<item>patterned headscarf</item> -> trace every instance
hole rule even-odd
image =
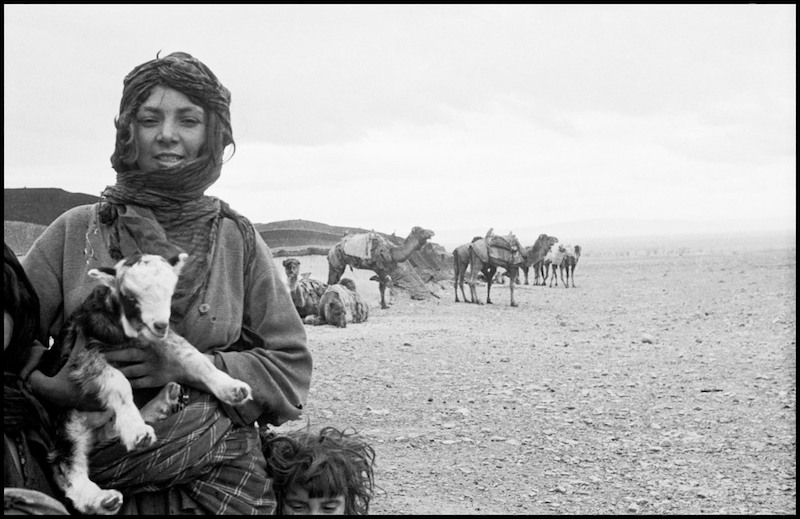
[[[180,252],[186,252],[190,255],[173,298],[173,315],[176,320],[181,318],[207,280],[220,218],[226,216],[236,221],[242,231],[245,242],[245,257],[250,259],[254,241],[254,231],[250,222],[219,199],[203,194],[220,177],[224,152],[228,145],[234,145],[230,116],[231,95],[207,66],[187,53],[176,52],[162,58],[158,57],[134,68],[124,79],[119,114],[115,120],[116,132],[115,150],[111,158],[112,166],[117,173],[116,185],[106,187],[102,194],[99,209],[100,222],[111,226],[109,250],[115,261],[138,252],[157,254],[169,258]],[[135,140],[135,123],[137,110],[157,86],[169,87],[182,93],[206,111],[206,140],[196,159],[169,169],[154,171],[139,170],[137,164],[139,152]]]

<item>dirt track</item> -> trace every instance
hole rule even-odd
[[[306,416],[316,425],[352,426],[372,438],[378,454],[376,480],[383,490],[372,503],[372,514],[426,514],[793,514],[796,510],[796,256],[793,250],[705,255],[582,258],[576,270],[576,289],[518,286],[516,308],[508,307],[508,285],[493,286],[493,305],[455,304],[451,287],[442,292],[441,300],[415,301],[399,296],[390,310],[380,310],[376,284],[359,285],[372,310],[368,322],[343,328],[306,326],[316,365]],[[479,286],[479,295],[485,300],[486,286]]]

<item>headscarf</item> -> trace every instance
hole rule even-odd
[[[220,176],[224,151],[228,145],[234,145],[230,117],[230,93],[207,66],[187,53],[177,52],[138,65],[125,77],[118,116],[115,120],[116,132],[115,150],[111,157],[112,166],[117,173],[116,184],[103,190],[98,210],[100,222],[111,226],[108,246],[112,258],[119,260],[137,252],[156,254],[169,258],[186,251],[190,255],[173,297],[173,321],[180,321],[207,281],[216,237],[221,217],[227,216],[237,223],[244,237],[246,261],[250,264],[254,247],[254,229],[248,220],[231,209],[224,201],[203,194]],[[144,171],[137,169],[136,163],[139,153],[135,141],[135,119],[137,111],[156,86],[169,87],[181,92],[206,111],[206,141],[196,159],[175,167],[158,171]]]

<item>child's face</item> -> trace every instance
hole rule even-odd
[[[305,489],[296,486],[288,490],[283,500],[283,515],[345,515],[345,499],[344,495],[340,495],[333,497],[310,498],[308,493]]]

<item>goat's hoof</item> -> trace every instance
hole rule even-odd
[[[156,436],[153,427],[146,424],[143,420],[141,426],[133,427],[125,427],[121,428],[120,433],[121,441],[128,451],[149,447],[151,445],[156,442]]]
[[[123,497],[121,493],[115,490],[104,490],[105,498],[104,496],[101,501],[101,507],[97,512],[98,514],[107,515],[116,515],[120,509],[123,503]]]
[[[180,410],[182,406],[181,395],[182,389],[180,385],[175,382],[169,382],[159,393],[140,410],[143,419],[149,423],[154,423],[163,420],[176,413]]]
[[[99,489],[91,495],[73,502],[74,506],[81,514],[90,515],[116,515],[119,511],[123,503],[123,496],[119,491],[111,489]]]
[[[224,388],[223,388],[217,398],[230,405],[240,405],[252,399],[252,391],[249,385],[244,382],[236,380],[234,380]]]

